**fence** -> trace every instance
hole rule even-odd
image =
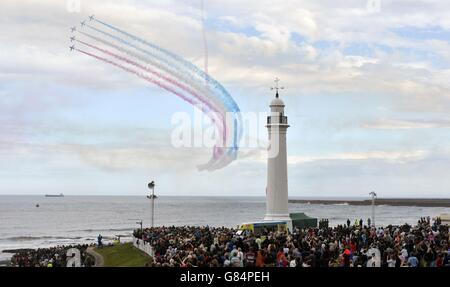
[[[152,257],[154,257],[154,251],[152,247],[149,243],[135,237],[133,237],[133,246],[139,249]]]

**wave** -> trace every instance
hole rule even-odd
[[[1,237],[0,242],[31,242],[35,241],[40,242],[47,242],[62,241],[60,242],[69,241],[92,241],[96,240],[97,234],[102,234],[104,239],[115,239],[116,235],[120,235],[122,237],[128,237],[132,235],[133,229],[131,228],[111,228],[107,229],[86,229],[72,230],[68,232],[74,233],[78,233],[81,235],[53,236],[48,235],[38,236],[19,235],[7,237]],[[92,233],[90,234],[84,234],[86,233]]]
[[[46,239],[67,239],[74,240],[83,239],[83,237],[65,236],[67,237],[61,236],[16,236],[12,237],[0,238],[0,241],[28,241]]]
[[[100,229],[86,229],[74,230],[70,230],[70,232],[80,232],[78,231],[85,232],[102,232],[119,231],[130,231],[130,232],[134,230],[136,228],[129,227],[131,228],[118,228]]]
[[[11,237],[8,237],[0,238],[0,242],[3,241],[28,241],[47,240],[82,240],[80,239],[87,240],[94,240],[94,238],[87,236],[34,236],[15,236]],[[106,230],[101,230],[104,231],[128,231],[131,229],[104,229]],[[101,235],[106,239],[111,238],[115,238],[115,236]],[[131,236],[132,232],[128,233],[130,234],[124,234],[120,236],[126,236]],[[99,230],[92,230],[95,231],[101,231]]]

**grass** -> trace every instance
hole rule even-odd
[[[146,263],[150,263],[153,259],[151,257],[133,246],[132,243],[125,243],[99,249],[98,247],[94,250],[104,257],[104,267],[144,267]]]

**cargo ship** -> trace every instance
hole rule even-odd
[[[65,196],[61,193],[59,194],[46,194],[45,197],[63,197]]]

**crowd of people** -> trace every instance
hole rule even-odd
[[[154,251],[154,259],[151,266],[160,267],[301,267],[450,267],[449,227],[437,219],[432,223],[430,218],[423,218],[414,226],[406,224],[398,226],[375,227],[364,225],[362,220],[356,220],[353,225],[349,220],[344,224],[332,228],[324,224],[319,228],[295,229],[290,233],[275,231],[265,231],[260,234],[254,234],[249,231],[238,234],[237,230],[223,227],[195,227],[191,226],[177,227],[158,227],[135,230],[134,236],[151,245]]]
[[[88,255],[86,251],[89,245],[85,244],[86,245],[56,246],[58,247],[23,250],[21,250],[14,254],[11,259],[11,267],[65,267],[69,266],[78,267],[90,267],[94,265],[94,259],[92,256]]]

